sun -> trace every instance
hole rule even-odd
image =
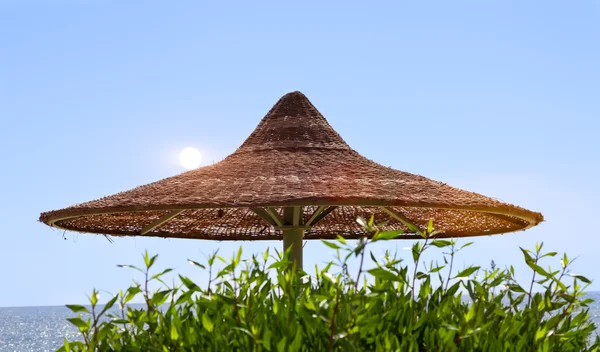
[[[180,162],[182,166],[186,169],[191,170],[199,167],[202,160],[202,156],[199,150],[195,148],[191,147],[185,147],[181,152],[179,156]]]

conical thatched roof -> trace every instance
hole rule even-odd
[[[424,228],[431,218],[436,228],[445,230],[443,237],[458,237],[488,235],[522,230],[536,225],[544,219],[540,214],[478,194],[458,189],[424,177],[385,167],[367,159],[351,149],[302,93],[295,92],[284,95],[267,114],[248,138],[236,151],[221,162],[96,200],[41,214],[40,220],[50,226],[83,232],[118,235],[140,235],[166,237],[230,240],[281,239],[280,227],[293,224],[306,227],[304,239],[332,238],[339,234],[349,238],[361,237],[361,229],[355,220],[360,215],[367,217],[374,213],[378,221],[388,220],[386,229],[407,229],[403,222],[408,221]],[[288,212],[284,208],[296,210]]]

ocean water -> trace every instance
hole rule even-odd
[[[65,337],[70,340],[77,338],[78,334],[78,330],[65,319],[74,316],[72,312],[65,307],[57,306],[49,307],[26,307],[0,308],[0,351],[5,352],[54,351],[62,345]]]
[[[63,343],[63,339],[74,340],[79,336],[77,329],[70,324],[66,319],[75,316],[70,310],[62,306],[52,306],[48,307],[26,307],[0,308],[0,352],[37,352],[56,351]],[[600,292],[590,292],[589,296],[595,300],[590,308],[592,318],[600,327]]]

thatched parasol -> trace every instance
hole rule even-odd
[[[302,93],[292,92],[282,97],[265,116],[254,131],[236,151],[220,162],[100,199],[41,214],[40,221],[53,227],[81,232],[127,236],[145,236],[224,240],[268,240],[283,239],[285,249],[292,245],[292,258],[302,267],[302,239],[330,239],[339,234],[348,239],[364,237],[364,231],[356,221],[356,217],[374,215],[379,221],[388,221],[382,230],[404,230],[407,234],[400,237],[407,239],[421,238],[408,230],[407,222],[425,230],[430,219],[444,232],[438,237],[460,237],[490,235],[528,229],[544,220],[541,214],[423,177],[383,166],[363,157],[349,146]]]

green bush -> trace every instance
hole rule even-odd
[[[213,253],[204,265],[193,261],[189,263],[209,272],[209,282],[204,287],[180,275],[180,286],[170,287],[160,280],[169,269],[156,274],[151,273],[157,256],[144,255],[144,269],[126,265],[143,273],[146,281],[137,283],[115,296],[103,307],[97,306],[98,294],[95,289],[90,297],[91,308],[75,305],[67,306],[79,316],[68,319],[81,330],[82,340],[66,341],[59,351],[426,351],[599,351],[600,343],[587,307],[593,301],[584,297],[584,290],[590,282],[587,278],[569,273],[571,261],[564,254],[559,270],[541,268],[541,258],[557,256],[557,252],[543,253],[541,244],[533,251],[522,249],[525,261],[531,270],[531,281],[524,287],[515,281],[513,268],[499,269],[493,264],[487,270],[473,265],[458,272],[453,267],[456,253],[471,243],[458,247],[455,241],[436,239],[431,223],[420,242],[416,242],[412,248],[412,263],[404,266],[402,260],[387,253],[381,261],[366,250],[369,243],[396,238],[400,232],[379,232],[372,219],[359,221],[372,236],[349,244],[341,237],[336,241],[323,241],[326,245],[337,250],[337,258],[322,269],[316,268],[313,275],[291,269],[287,254],[278,253],[271,261],[268,250],[260,259],[254,256],[243,262],[241,249],[228,261]],[[424,251],[433,248],[443,248],[443,265],[420,265]],[[127,304],[137,296],[144,298],[145,307],[136,309]],[[347,262],[354,255],[360,264],[357,272],[349,272]],[[148,283],[158,280],[163,288],[150,293]],[[374,262],[374,269],[364,269],[366,255]],[[220,270],[215,269],[215,261],[222,261],[226,266]]]

